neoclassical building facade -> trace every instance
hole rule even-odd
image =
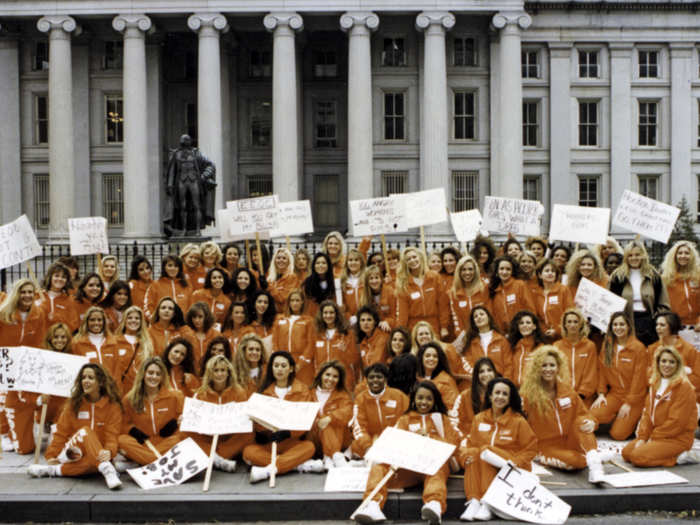
[[[391,0],[377,1],[355,0],[189,0],[115,0],[83,1],[6,0],[0,6],[0,222],[8,222],[25,212],[42,239],[63,238],[68,217],[102,215],[108,219],[111,236],[132,240],[160,238],[165,186],[163,175],[169,152],[187,132],[217,167],[216,203],[273,192],[285,200],[310,199],[317,232],[348,228],[347,201],[444,186],[451,210],[478,208],[487,194],[540,200],[547,210],[554,203],[614,207],[626,188],[676,205],[684,195],[698,217],[700,162],[700,59],[700,15],[690,1],[653,1]],[[432,229],[437,234],[448,231],[448,225]]]

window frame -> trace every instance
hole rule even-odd
[[[661,124],[660,105],[660,100],[656,99],[649,99],[641,98],[637,100],[637,146],[643,148],[658,148],[660,144],[660,128]],[[642,123],[642,104],[655,107],[654,122],[652,123]],[[650,128],[653,126],[654,131],[652,144],[648,143],[650,135],[647,133],[647,143],[642,143],[642,131],[643,127]],[[646,118],[650,118],[647,114]]]
[[[101,174],[102,216],[107,219],[107,226],[113,228],[120,228],[124,226],[124,180],[123,173],[113,172],[106,172]],[[111,195],[117,194],[119,198],[107,198]],[[115,211],[117,215],[117,222],[112,218]],[[116,183],[116,188],[109,185],[110,179],[112,184]]]
[[[379,49],[379,63],[381,67],[390,68],[399,68],[408,67],[409,63],[408,56],[408,40],[406,35],[402,34],[393,34],[386,35],[381,35],[381,45]],[[399,54],[400,59],[398,64],[394,63],[389,64],[387,60],[386,42],[387,40],[398,41],[398,40],[402,41],[403,50],[399,48],[392,50],[392,56]]]
[[[324,98],[313,100],[313,143],[315,149],[337,149],[339,141],[338,133],[339,129],[338,122],[338,102],[336,99]],[[333,115],[334,119],[332,123],[334,131],[334,136],[331,138],[327,137],[321,138],[319,136],[319,126],[323,124],[321,122],[320,107],[321,104],[332,104],[333,108]],[[319,141],[332,141],[333,145],[319,145]]]
[[[657,48],[642,47],[636,49],[636,78],[640,80],[658,80],[663,78],[662,59],[662,54],[661,49]],[[642,53],[650,54],[653,53],[656,55],[656,64],[650,64],[648,61],[642,62]],[[654,67],[656,68],[656,74],[652,76],[648,74],[642,75],[642,69],[643,67],[647,68]]]
[[[272,195],[274,191],[274,184],[273,175],[270,173],[258,173],[247,175],[245,179],[246,185],[246,198],[251,198]],[[261,191],[252,192],[251,189],[254,184],[258,184],[266,186],[269,184],[269,192]]]
[[[273,49],[267,46],[259,48],[252,48],[248,49],[248,78],[251,79],[260,80],[271,79],[272,77]],[[258,53],[260,57],[260,63],[254,63],[253,59],[254,53]],[[260,74],[254,74],[254,68],[260,68]],[[269,57],[269,63],[265,63],[265,56]]]
[[[119,71],[123,69],[124,57],[124,50],[123,45],[124,41],[120,39],[114,40],[107,40],[103,41],[102,66],[102,70],[107,71]],[[115,46],[114,52],[118,47],[122,55],[118,61],[118,66],[111,66],[108,62],[108,45],[111,44]],[[116,58],[117,54],[118,53],[114,53]]]
[[[451,210],[454,212],[464,211],[479,208],[480,196],[480,175],[478,170],[466,169],[452,169],[450,172],[450,198]],[[458,183],[460,177],[464,178],[464,182]],[[461,191],[465,194],[462,196],[457,194]],[[467,179],[472,180],[467,183]]]
[[[534,80],[542,78],[542,66],[541,49],[535,48],[521,47],[521,79]],[[533,65],[529,60],[525,61],[523,60],[531,55],[535,55],[535,62]],[[536,75],[524,74],[534,66]]]
[[[272,146],[272,127],[273,123],[272,118],[272,100],[265,98],[251,98],[249,101],[249,116],[248,128],[249,144],[252,149],[270,149]],[[269,140],[267,144],[258,144],[255,140],[254,127],[255,119],[259,113],[255,111],[257,107],[262,107],[264,106],[269,108]],[[257,119],[261,122],[262,122],[262,119]]]
[[[523,174],[523,200],[534,200],[542,203],[542,176],[537,174]],[[528,183],[534,183],[535,189],[535,198],[532,199],[530,195],[526,194],[528,187]]]
[[[381,186],[380,197],[388,197],[394,194],[407,193],[409,188],[409,170],[388,169],[390,170],[381,170],[380,175],[380,184]],[[401,189],[397,187],[401,185]]]
[[[601,101],[597,99],[584,99],[577,99],[578,104],[577,147],[594,148],[600,147],[600,121]],[[595,105],[595,110],[593,114],[595,117],[595,122],[586,121],[582,123],[581,114],[584,105],[587,107],[593,104]],[[589,135],[591,128],[594,132],[594,137],[595,143],[582,143],[588,141]],[[591,114],[590,109],[586,112],[589,118]],[[584,142],[583,137],[587,137]],[[588,131],[588,133],[583,133],[584,131]]]
[[[50,178],[48,173],[35,173],[31,174],[32,180],[33,218],[33,225],[36,230],[47,230],[50,226],[50,209],[51,205],[50,198]],[[45,193],[45,200],[40,198],[39,192]],[[45,188],[38,187],[45,184]]]
[[[601,48],[577,48],[577,78],[586,80],[597,79],[601,79],[602,77]],[[593,54],[596,58],[596,64],[591,64],[589,59],[584,65],[581,61],[582,55],[584,53],[587,57]],[[585,68],[590,74],[590,68],[594,65],[596,70],[596,75],[583,75],[582,72]]]
[[[522,99],[522,129],[523,137],[522,146],[528,148],[533,148],[540,147],[541,143],[541,127],[540,123],[541,119],[540,108],[540,99]],[[526,121],[526,110],[525,105],[535,105],[535,120],[534,124]],[[526,139],[529,135],[525,130],[534,127],[535,134],[535,144],[526,144]]]
[[[49,44],[48,40],[35,40],[33,43],[31,59],[31,70],[35,72],[39,72],[48,71],[49,67]],[[44,52],[40,54],[39,49],[40,46],[43,46]],[[45,58],[39,66],[38,62],[40,58]]]
[[[452,140],[462,142],[472,142],[478,140],[478,91],[474,89],[464,88],[452,89],[453,94],[452,99]],[[465,113],[457,115],[457,97],[463,96],[463,108],[467,107],[467,96],[471,96],[472,114]],[[458,119],[462,119],[466,122],[463,126],[465,137],[457,137]],[[471,136],[466,132],[471,129]],[[471,125],[468,124],[471,118]]]
[[[476,35],[466,34],[461,35],[454,35],[452,39],[451,60],[451,67],[462,68],[479,67],[479,40]],[[458,63],[457,56],[457,43],[460,42],[465,43],[470,40],[474,43],[470,55],[471,55],[472,63],[468,63],[467,56],[468,58],[466,46],[462,55],[465,63]]]
[[[48,145],[49,141],[49,101],[47,93],[33,93],[33,145],[43,146]],[[45,99],[45,109],[46,113],[45,118],[40,118],[39,111],[39,103],[40,99]],[[41,127],[45,126],[45,133],[46,141],[41,140],[42,131]]]
[[[406,111],[407,103],[407,90],[403,89],[389,89],[385,90],[382,90],[382,137],[385,142],[398,143],[407,141]],[[387,137],[387,119],[401,119],[401,137],[397,138],[396,137],[390,138]],[[387,114],[387,96],[392,96],[394,99],[394,108],[396,107],[395,100],[397,95],[401,95],[402,99],[402,113],[398,114],[394,113],[390,115]],[[396,123],[392,127],[396,134]]]
[[[660,196],[661,188],[661,174],[637,174],[637,185],[638,193],[646,197],[656,200],[661,200],[661,194]],[[643,188],[643,185],[647,185],[653,181],[654,187],[654,196],[649,195],[648,188]]]
[[[601,175],[587,174],[578,174],[578,192],[577,198],[578,206],[589,207],[600,207],[600,187]],[[595,183],[595,200],[585,199],[582,198],[582,183]],[[590,188],[585,190],[590,193]]]
[[[104,112],[103,116],[104,120],[104,145],[122,145],[124,142],[124,99],[122,93],[113,92],[111,93],[104,93],[103,98],[103,105]],[[110,116],[109,105],[111,101],[121,105],[121,113],[115,113],[118,119],[116,122]],[[110,121],[115,127],[115,135],[119,140],[109,140],[109,133]]]

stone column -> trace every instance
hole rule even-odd
[[[632,103],[631,88],[632,64],[632,53],[634,45],[630,43],[610,43],[611,132],[611,149],[610,156],[611,162],[610,185],[610,207],[615,210],[625,189],[636,187],[631,185],[631,156],[632,134],[636,134],[636,127],[632,127],[632,114],[631,107]],[[611,231],[616,234],[624,231],[611,224]],[[603,201],[600,205],[606,205]]]
[[[264,17],[264,25],[268,31],[273,32],[273,92],[272,103],[273,107],[272,140],[273,160],[272,164],[273,174],[273,192],[278,194],[281,202],[300,199],[298,152],[299,137],[298,132],[297,85],[295,42],[295,32],[303,29],[303,19],[299,14],[292,12],[274,12]]]
[[[49,237],[55,239],[64,239],[67,235],[67,219],[74,216],[75,206],[75,181],[72,80],[71,33],[79,29],[75,20],[69,16],[60,15],[41,17],[37,23],[38,30],[49,34],[49,138],[50,222]]]
[[[373,197],[374,178],[373,163],[372,109],[371,32],[378,28],[379,18],[374,12],[347,12],[340,17],[341,28],[349,34],[348,85],[348,200],[366,199]]]
[[[22,205],[21,190],[21,182],[20,91],[19,56],[19,40],[0,40],[0,91],[4,100],[0,105],[0,186],[2,190],[0,194],[0,223],[4,224],[13,220],[21,214]]]
[[[500,96],[496,106],[492,106],[499,114],[499,173],[492,173],[492,193],[499,196],[521,199],[523,194],[522,116],[521,46],[520,30],[530,26],[531,19],[528,13],[503,11],[496,14],[492,20],[493,27],[500,30],[499,61],[500,85],[499,92]]]
[[[152,29],[152,22],[145,14],[120,14],[113,19],[113,28],[124,34],[123,87],[124,122],[123,165],[124,191],[124,237],[144,238],[148,236],[149,212],[152,208],[149,202],[149,184],[153,176],[158,177],[160,173],[149,173],[148,166],[147,134],[149,119],[147,100],[145,33]]]
[[[671,162],[670,193],[669,197],[672,204],[677,205],[684,195],[692,200],[692,189],[691,160],[692,140],[695,135],[692,129],[692,119],[694,100],[691,96],[691,82],[693,77],[692,66],[692,55],[695,48],[693,43],[687,42],[670,42],[671,66],[670,72],[671,86]]]
[[[220,34],[227,32],[229,28],[225,16],[219,13],[195,13],[188,18],[188,27],[198,33],[198,74],[197,97],[197,116],[198,148],[216,165],[216,178],[217,184],[215,196],[215,209],[220,209],[224,207],[223,196],[223,175],[225,171],[223,161],[221,86],[221,67]]]
[[[549,42],[550,56],[550,109],[549,114],[550,126],[550,192],[551,202],[565,204],[576,204],[577,187],[574,183],[570,172],[571,130],[570,84],[572,43]]]

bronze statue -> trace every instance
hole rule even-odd
[[[180,137],[180,147],[171,151],[166,174],[166,203],[163,222],[166,235],[175,237],[200,235],[200,230],[215,221],[214,199],[216,184],[215,180],[216,166],[209,160],[196,148],[192,147],[192,138],[186,134]]]

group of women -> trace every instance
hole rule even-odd
[[[634,438],[623,450],[623,458],[639,466],[669,465],[700,460],[692,447],[700,395],[700,365],[696,349],[678,335],[685,328],[700,330],[700,260],[694,244],[682,241],[670,248],[659,272],[650,263],[643,244],[633,239],[624,250],[612,239],[605,245],[574,251],[534,237],[522,244],[512,237],[497,248],[489,238],[477,238],[470,254],[451,246],[428,256],[416,247],[368,253],[372,239],[363,239],[358,248],[347,248],[343,236],[335,231],[326,237],[319,252],[254,249],[244,258],[238,245],[188,244],[178,254],[162,258],[159,279],[154,279],[151,261],[142,256],[134,257],[127,280],[119,279],[119,263],[112,255],[103,258],[97,272],[79,278],[76,260],[63,257],[49,267],[41,287],[26,278],[18,281],[0,305],[0,342],[4,346],[29,346],[85,356],[89,361],[80,371],[68,400],[10,390],[2,403],[3,449],[25,454],[35,449],[33,430],[39,406],[48,405],[47,418],[54,426],[44,465],[31,465],[31,476],[72,476],[100,471],[111,489],[120,486],[118,472],[131,462],[147,465],[187,435],[178,430],[185,396],[219,404],[246,400],[255,392],[290,401],[316,401],[321,409],[309,432],[256,428],[250,433],[218,437],[213,467],[234,472],[239,458],[251,466],[251,483],[293,470],[318,473],[363,456],[385,427],[392,426],[457,445],[454,456],[432,477],[400,470],[354,517],[360,523],[380,522],[387,489],[424,483],[422,518],[438,524],[446,507],[446,481],[450,471],[464,469],[464,489],[468,502],[462,520],[491,519],[490,509],[481,500],[496,472],[486,450],[529,471],[532,460],[564,470],[588,468],[591,482],[601,481],[606,457],[597,451],[595,433],[602,424],[614,439]],[[625,298],[627,307],[612,316],[605,334],[597,329],[575,308],[573,299],[583,277]],[[374,464],[367,484],[368,495],[387,472],[388,466]],[[208,454],[213,442],[209,436],[189,434]],[[272,460],[272,443],[277,443],[277,458]]]

